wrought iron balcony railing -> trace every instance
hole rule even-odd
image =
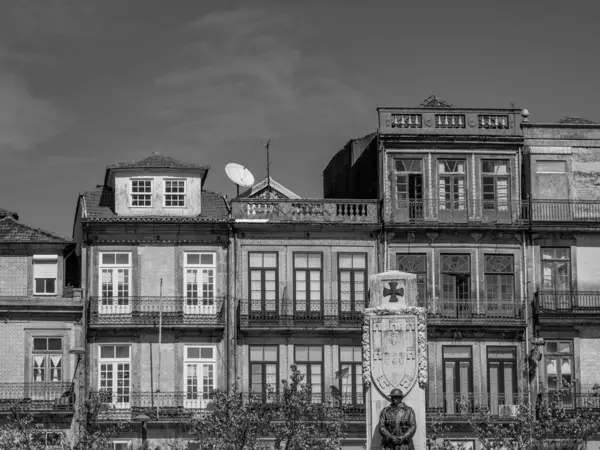
[[[159,322],[164,326],[184,326],[188,325],[221,326],[225,323],[222,314],[223,297],[205,298],[138,296],[136,297],[90,297],[89,304],[90,317],[89,321],[90,325],[113,325],[158,326]]]
[[[479,322],[488,324],[499,323],[503,324],[512,323],[525,322],[525,314],[523,302],[516,300],[480,299],[435,299],[429,301],[427,308],[429,322],[436,324],[445,324],[477,323]]]
[[[360,329],[363,319],[361,312],[365,306],[364,302],[356,302],[333,300],[294,301],[293,299],[279,300],[254,300],[242,299],[239,306],[240,328],[251,328],[280,329],[284,328],[333,329]]]
[[[600,392],[577,393],[565,392],[547,393],[540,394],[540,399],[547,405],[551,407],[573,411],[573,410],[577,410],[580,412],[587,412],[600,413]]]
[[[394,202],[391,213],[391,221],[397,224],[424,225],[422,226],[441,225],[492,226],[497,224],[518,226],[520,227],[528,225],[528,201],[513,199],[499,199],[495,200],[473,199],[465,195],[463,198],[441,199],[437,198],[421,199],[401,199]]]
[[[375,200],[331,199],[234,199],[232,203],[232,217],[239,221],[254,221],[312,223],[354,223],[377,224],[379,217],[379,202]]]
[[[572,314],[591,315],[600,314],[600,291],[551,291],[539,290],[536,294],[534,303],[535,309],[537,315],[551,315]]]
[[[519,406],[525,404],[526,400],[526,395],[519,393],[506,394],[494,393],[442,393],[428,392],[427,399],[426,411],[428,415],[452,416],[457,417],[477,414],[482,410],[487,410],[492,414],[501,417],[514,417],[518,414]]]
[[[531,219],[533,223],[546,222],[576,223],[581,222],[592,224],[600,222],[600,200],[562,200],[548,199],[550,200],[531,199]]]
[[[0,383],[0,411],[9,411],[13,408],[29,412],[73,412],[73,394],[71,383]]]

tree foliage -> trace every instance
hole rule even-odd
[[[344,437],[345,417],[344,409],[339,405],[325,404],[311,392],[310,386],[302,383],[303,377],[295,366],[291,366],[292,373],[289,381],[282,380],[280,393],[270,391],[260,394],[255,393],[243,394],[237,386],[230,394],[219,392],[215,393],[211,412],[192,421],[192,433],[202,448],[209,448],[213,450],[261,450],[273,447],[277,450],[336,450],[340,448]],[[264,442],[266,438],[275,442],[271,446]]]

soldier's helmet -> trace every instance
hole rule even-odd
[[[404,396],[403,392],[399,389],[397,387],[390,392],[389,396],[393,398],[394,397],[399,397],[403,398]]]

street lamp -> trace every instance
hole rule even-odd
[[[139,414],[133,418],[133,421],[137,422],[141,422],[142,426],[142,449],[146,450],[145,449],[145,445],[147,440],[147,423],[150,419],[150,417],[145,414]]]

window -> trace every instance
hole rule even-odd
[[[57,272],[58,256],[56,255],[33,255],[33,262],[34,290],[34,295],[56,295]]]
[[[44,431],[42,436],[44,448],[47,450],[61,450],[65,447],[63,445],[66,441],[65,437],[62,432],[50,431]]]
[[[556,160],[549,160],[545,161],[543,160],[539,160],[535,162],[536,173],[566,173],[566,161]]]
[[[417,278],[418,294],[418,306],[424,306],[427,301],[427,259],[425,254],[396,254],[397,270],[406,272],[416,274]]]
[[[270,392],[278,392],[278,346],[250,346],[250,387],[252,392],[262,394],[263,401],[268,400],[267,394]]]
[[[339,309],[342,314],[353,314],[364,309],[366,301],[366,279],[367,275],[366,264],[366,254],[362,253],[344,253],[338,255],[338,265],[339,275],[338,280],[339,298],[340,302]]]
[[[129,301],[130,291],[130,274],[131,270],[130,257],[129,253],[120,252],[118,253],[100,253],[100,273],[101,277],[100,290],[101,300],[100,313],[110,314],[127,313],[131,310]]]
[[[164,179],[165,187],[165,207],[185,207],[186,191],[186,181],[182,179]]]
[[[515,287],[514,280],[514,260],[513,255],[485,255],[485,278],[486,300],[487,305],[486,312],[489,316],[515,317],[514,292]]]
[[[439,208],[442,210],[466,210],[465,186],[466,180],[466,164],[464,160],[458,160],[451,159],[447,160],[438,160],[439,184]]]
[[[185,385],[186,393],[185,407],[197,409],[205,408],[213,390],[216,388],[215,382],[216,378],[216,348],[212,346],[185,346]]]
[[[294,290],[295,312],[297,316],[312,315],[320,316],[322,313],[322,253],[293,253],[294,273]]]
[[[62,338],[58,337],[33,337],[32,359],[33,365],[32,371],[33,377],[33,381],[37,383],[54,383],[63,381],[63,357]]]
[[[516,353],[516,347],[487,347],[488,373],[488,382],[489,408],[493,414],[502,414],[500,406],[514,405],[518,405],[517,392]]]
[[[362,368],[362,346],[340,346],[339,350],[340,360],[340,393],[344,404],[359,405],[364,405]]]
[[[509,165],[508,161],[498,160],[482,160],[482,176],[483,210],[491,210],[508,211],[509,189],[509,182],[510,178],[509,171]]]
[[[265,313],[276,314],[278,307],[278,291],[277,287],[278,275],[278,257],[277,253],[267,253],[249,252],[250,306],[250,313],[258,314]]]
[[[146,179],[131,179],[131,207],[152,207],[152,180]]]
[[[130,372],[131,368],[130,345],[99,345],[100,356],[99,361],[99,389],[102,402],[111,404],[116,408],[129,408],[130,402]]]
[[[310,387],[312,395],[312,401],[318,403],[322,402],[323,398],[323,385],[324,381],[323,376],[323,346],[295,346],[295,363],[300,373],[304,375],[303,383]]]
[[[189,441],[188,440],[186,450],[202,450],[199,442],[195,442]]]
[[[408,218],[413,219],[423,218],[423,186],[422,163],[422,159],[395,159],[395,185],[396,207],[401,215],[402,211],[408,212]]]
[[[113,450],[129,450],[131,449],[131,445],[130,441],[113,441]]]
[[[553,396],[558,396],[565,407],[573,407],[573,360],[574,362],[573,353],[572,341],[567,341],[558,340],[554,341],[546,341],[545,350],[545,356],[547,384],[548,393]],[[549,401],[554,401],[557,399],[553,397]]]
[[[214,296],[215,290],[215,270],[216,265],[215,260],[217,256],[213,253],[185,253],[185,290],[186,300],[185,309],[188,314],[215,314],[215,300]]]
[[[570,248],[557,248],[541,247],[542,267],[542,274],[543,290],[566,291],[570,290],[570,274],[571,270],[570,263]]]
[[[452,347],[443,345],[444,388],[445,412],[449,414],[455,414],[460,412],[463,406],[468,405],[469,409],[473,407],[472,396],[472,351],[471,347],[465,346],[460,346]]]
[[[446,255],[442,254],[441,259],[442,305],[442,313],[447,317],[470,317],[471,313],[470,290],[470,274],[471,270],[470,263],[470,255],[466,254],[462,254]]]

